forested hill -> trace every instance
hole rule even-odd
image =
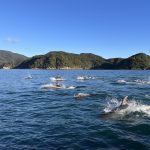
[[[95,65],[100,65],[105,62],[105,59],[99,56],[90,53],[84,54],[86,53],[76,54],[59,51],[59,52],[52,51],[44,55],[41,55],[35,56],[25,61],[16,67],[17,68],[34,68],[51,69],[87,69],[94,68]]]
[[[14,53],[9,51],[1,50],[0,51],[0,68],[12,68],[18,65],[23,62],[23,61],[27,59],[27,57],[20,54]]]
[[[117,58],[105,60],[107,61],[101,65],[95,67],[95,69],[121,69],[136,70],[150,70],[150,56],[143,53],[139,53],[137,54],[136,54],[132,56],[125,59],[121,58]]]
[[[22,63],[15,67],[15,68],[22,69],[140,69],[144,70],[146,69],[150,69],[150,56],[143,53],[139,53],[128,58],[118,58],[106,59],[100,56],[89,53],[85,53],[77,54],[69,53],[61,51],[53,51],[43,55],[38,55],[28,59],[22,62]]]

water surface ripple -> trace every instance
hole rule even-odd
[[[150,82],[149,84],[150,76],[150,71],[109,71],[99,70],[95,71],[85,70],[77,70],[79,71],[72,70],[68,71],[60,70],[0,70],[0,146],[0,150],[11,150],[29,149],[44,150],[51,149],[49,150],[66,149],[70,150],[95,149],[109,149],[113,150],[120,149],[126,149],[131,150],[136,149],[150,149],[150,110],[147,109],[150,105]],[[133,111],[126,115],[119,117],[109,118],[105,119],[100,117],[100,115],[112,100],[119,101],[128,94],[130,102],[134,102],[134,108],[138,111]],[[58,74],[66,79],[66,80],[61,83],[67,86],[74,86],[79,88],[71,89],[48,90],[40,89],[42,85],[52,83],[49,79],[50,77],[54,77]],[[75,99],[74,94],[83,92],[93,95],[82,99]],[[83,75],[95,77],[94,79],[80,81],[75,78],[80,75],[83,76]],[[28,74],[32,75],[33,79],[29,80],[24,79]]]

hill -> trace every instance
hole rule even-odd
[[[117,65],[117,69],[140,69],[145,70],[150,68],[150,56],[143,53],[139,53],[137,54],[132,56],[119,62]]]
[[[130,69],[139,69],[143,70],[150,69],[150,56],[143,53],[139,53],[130,57],[126,58],[118,58],[104,59],[103,57],[89,53],[85,53],[77,54],[69,53],[61,51],[53,51],[43,55],[38,55],[28,59],[24,61],[16,67],[14,68],[25,69],[39,68],[42,69]]]
[[[22,62],[27,59],[27,57],[19,54],[8,51],[0,50],[0,68],[11,68],[15,67],[15,66],[20,64]]]
[[[61,51],[53,51],[43,55],[41,55],[35,56],[23,62],[15,68],[22,68],[20,69],[27,68],[34,68],[51,69],[88,69],[95,68],[95,66],[99,66],[106,61],[105,60],[105,59],[99,56],[89,53],[86,54],[86,53],[77,54],[69,53]]]
[[[132,56],[125,59],[121,58],[118,58],[108,59],[105,61],[106,62],[100,65],[93,69],[120,69],[135,70],[149,70],[150,68],[150,56],[143,53],[139,53],[137,54],[136,54]]]

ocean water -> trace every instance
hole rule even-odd
[[[120,149],[125,150],[150,149],[150,71],[119,71],[111,70],[107,71],[101,70],[51,70],[0,70],[0,150],[34,150],[85,150],[108,149],[115,150]],[[126,96],[128,96],[129,102],[129,107],[119,112],[114,113],[112,116],[102,117],[102,115],[110,111],[115,107],[119,106],[120,102]],[[62,76],[65,80],[61,82],[64,88],[60,89],[42,88],[44,86],[48,86],[54,83],[48,78],[57,76],[58,75]],[[88,96],[81,98],[74,98],[74,94],[83,93],[89,94]],[[77,76],[87,76],[88,80],[77,80]],[[29,80],[25,79],[28,75],[29,73],[33,78]]]

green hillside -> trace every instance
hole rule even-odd
[[[137,54],[132,56],[119,62],[117,66],[118,69],[140,69],[145,70],[150,68],[150,56],[143,53],[139,53]]]
[[[22,68],[20,69],[27,68],[34,68],[51,69],[89,69],[94,68],[95,65],[100,65],[105,61],[104,58],[101,57],[90,53],[86,54],[85,53],[77,54],[69,53],[60,51],[58,52],[53,51],[46,54],[45,55],[35,56],[25,61],[16,67],[17,68]]]
[[[150,69],[150,56],[143,53],[139,53],[128,58],[122,59],[124,58],[119,58],[105,59],[102,57],[89,53],[85,53],[77,54],[69,53],[61,51],[53,51],[43,55],[41,55],[35,56],[24,61],[22,63],[15,67],[15,68],[26,69],[38,68],[41,69],[140,69],[144,70],[146,69]]]
[[[15,67],[15,66],[20,64],[21,63],[25,60],[27,59],[27,57],[19,54],[8,51],[0,50],[0,68],[2,68],[6,67],[11,68]]]

